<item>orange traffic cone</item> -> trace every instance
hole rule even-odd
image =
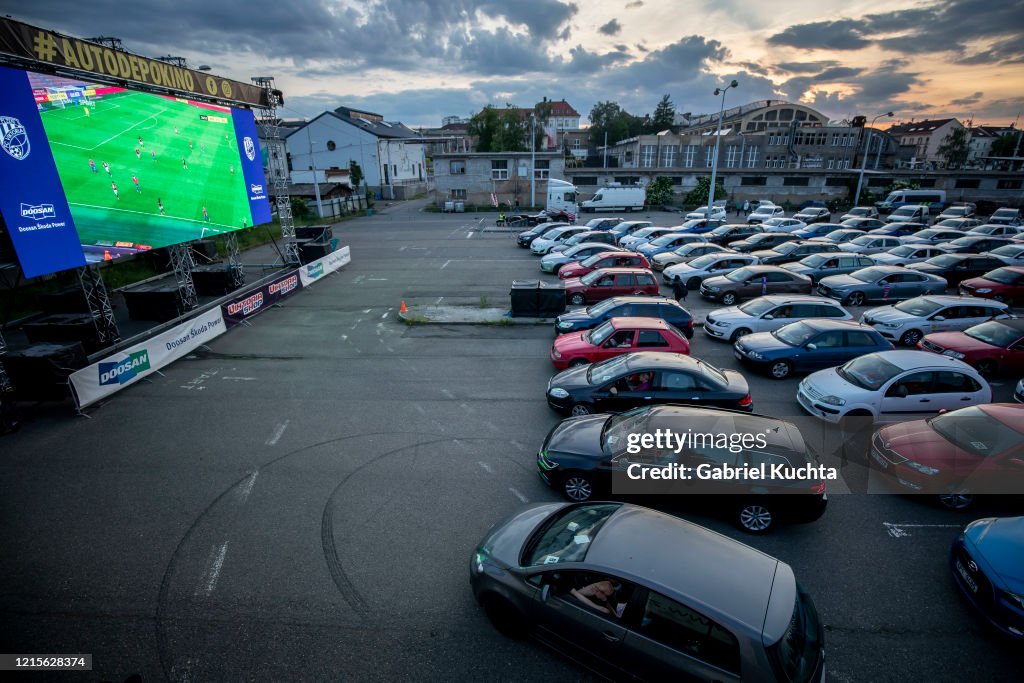
[[[108,261],[113,260],[109,250],[104,250],[104,260]]]
[[[402,300],[401,304],[400,313],[404,314],[408,312],[408,310],[406,304],[404,300]]]

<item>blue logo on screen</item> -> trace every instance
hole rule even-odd
[[[2,116],[0,120],[0,145],[10,156],[19,161],[23,160],[29,156],[31,147],[25,126],[15,117]]]
[[[247,136],[243,140],[244,144],[244,148],[247,158],[252,162],[255,158],[255,146],[253,141],[251,137]]]
[[[32,219],[38,221],[57,217],[54,206],[51,204],[31,205],[22,203],[20,205],[20,214],[22,218]]]

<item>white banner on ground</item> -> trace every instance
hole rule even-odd
[[[226,328],[220,307],[218,306],[143,342],[122,350],[99,362],[77,371],[70,376],[76,401],[80,409],[96,402],[149,375],[225,332]]]
[[[300,280],[303,286],[308,286],[317,280],[351,262],[350,247],[346,245],[331,253],[321,258],[304,265],[299,270]]]

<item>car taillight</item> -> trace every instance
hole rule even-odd
[[[692,331],[694,327],[694,320],[692,319],[690,319],[688,323],[688,329]]]
[[[750,393],[743,398],[739,401],[738,406],[741,407],[748,407],[752,405],[752,399]]]
[[[824,494],[826,490],[826,481],[823,480],[820,484],[811,487],[812,491],[817,494]]]

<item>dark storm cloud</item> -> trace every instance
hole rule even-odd
[[[864,69],[848,67],[834,66],[817,74],[809,76],[801,76],[790,78],[779,86],[779,90],[792,100],[799,100],[807,91],[812,90],[814,85],[838,82],[848,82],[863,73]]]
[[[752,73],[756,73],[762,75],[768,75],[769,69],[765,66],[757,63],[749,62],[739,62],[734,65]]]
[[[958,105],[963,106],[977,104],[983,97],[983,92],[978,91],[967,97],[952,100],[949,105]]]
[[[780,72],[803,73],[808,73],[819,72],[825,69],[837,66],[839,62],[832,60],[822,60],[824,61],[802,62],[784,62],[775,64],[770,67],[774,70]]]
[[[560,73],[569,75],[598,73],[610,66],[625,61],[630,56],[624,49],[616,49],[616,51],[601,54],[588,51],[579,44],[570,50],[570,59],[557,64],[554,68]]]
[[[768,38],[768,43],[773,45],[788,46],[809,49],[853,50],[858,50],[871,45],[870,41],[863,38],[861,34],[863,29],[859,21],[845,20],[816,22],[791,26],[782,31]]]
[[[1019,37],[994,43],[988,49],[957,59],[956,63],[965,65],[986,64],[1003,62],[1012,64],[1024,62],[1024,44]]]
[[[622,26],[616,19],[613,19],[598,28],[599,32],[605,35],[612,36],[616,35],[621,32]]]
[[[718,40],[708,40],[701,36],[692,35],[681,39],[661,49],[647,53],[643,59],[632,63],[612,73],[605,74],[602,80],[615,87],[648,88],[658,91],[662,84],[683,83],[690,82],[704,72],[708,62],[717,62],[728,57],[728,51]]]

